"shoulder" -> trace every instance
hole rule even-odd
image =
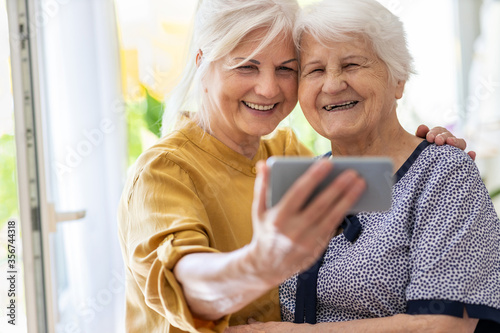
[[[186,151],[192,150],[194,145],[189,144],[190,140],[182,132],[176,131],[168,135],[159,139],[155,144],[144,151],[130,168],[128,172],[128,179],[125,187],[125,191],[129,191],[129,195],[136,190],[137,183],[142,183],[157,187],[166,184],[166,180],[172,178],[179,179],[185,179],[190,183],[190,177],[184,166],[188,161],[186,163],[186,156],[195,156],[198,154],[190,154]]]
[[[419,163],[436,172],[442,172],[446,173],[454,171],[459,171],[466,172],[477,171],[477,168],[473,160],[463,151],[455,147],[448,145],[438,146],[434,144],[430,144],[422,153]]]
[[[180,132],[176,131],[166,136],[161,138],[152,146],[148,148],[139,156],[134,164],[133,169],[138,173],[151,168],[164,167],[166,163],[174,161],[176,155],[182,154],[189,142],[188,138]]]

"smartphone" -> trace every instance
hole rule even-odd
[[[390,209],[392,200],[392,187],[394,183],[393,164],[391,159],[382,157],[336,157],[329,159],[334,165],[332,170],[318,186],[311,195],[306,204],[309,202],[342,172],[348,169],[354,169],[365,181],[367,186],[364,192],[356,204],[352,207],[348,214],[355,214],[362,211],[385,211]],[[277,204],[283,196],[292,185],[317,159],[298,157],[272,157],[267,160],[267,163],[270,167],[270,180],[267,195],[267,206],[271,207]]]

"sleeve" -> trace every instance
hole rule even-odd
[[[176,164],[164,158],[158,157],[143,168],[135,178],[128,197],[129,225],[127,239],[128,265],[136,282],[144,295],[146,304],[152,309],[167,319],[169,323],[185,331],[221,331],[227,326],[229,315],[215,322],[206,322],[193,318],[183,294],[182,287],[175,278],[173,268],[184,255],[197,252],[218,252],[209,246],[213,240],[211,227],[204,207],[188,174]]]
[[[405,294],[408,301],[407,313],[416,314],[444,314],[462,317],[464,306],[470,317],[493,321],[500,324],[500,223],[488,193],[472,160],[458,152],[449,159],[439,159],[431,164],[429,176],[421,186],[423,190],[417,200],[415,212],[415,223],[413,227],[413,235],[410,242],[410,281]]]

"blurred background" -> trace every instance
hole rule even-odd
[[[198,0],[146,0],[28,0],[24,9],[22,1],[0,0],[0,245],[0,265],[2,273],[8,271],[8,221],[16,223],[16,325],[9,324],[5,309],[11,298],[7,296],[8,280],[0,278],[1,332],[103,332],[123,332],[124,302],[124,270],[116,231],[116,209],[128,169],[140,153],[159,138],[163,98],[176,83],[186,58],[192,21]],[[498,212],[500,208],[500,30],[500,0],[379,0],[404,22],[417,73],[409,81],[398,111],[405,128],[413,134],[419,124],[445,126],[457,136],[467,139],[468,149],[477,151],[476,161]],[[282,125],[294,127],[300,139],[319,155],[329,150],[326,140],[316,135],[306,122],[298,106]]]

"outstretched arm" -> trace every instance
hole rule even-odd
[[[174,269],[175,278],[181,283],[186,300],[191,310],[199,319],[216,320],[227,314],[234,313],[295,273],[306,269],[316,261],[322,253],[350,207],[355,203],[363,191],[366,183],[353,171],[345,171],[326,189],[304,208],[304,204],[316,187],[332,168],[331,163],[320,159],[300,178],[295,183],[278,204],[270,209],[266,208],[266,191],[269,175],[268,167],[261,161],[258,165],[258,175],[255,186],[252,214],[254,234],[250,244],[236,251],[225,253],[198,253],[188,254],[179,261]]]

